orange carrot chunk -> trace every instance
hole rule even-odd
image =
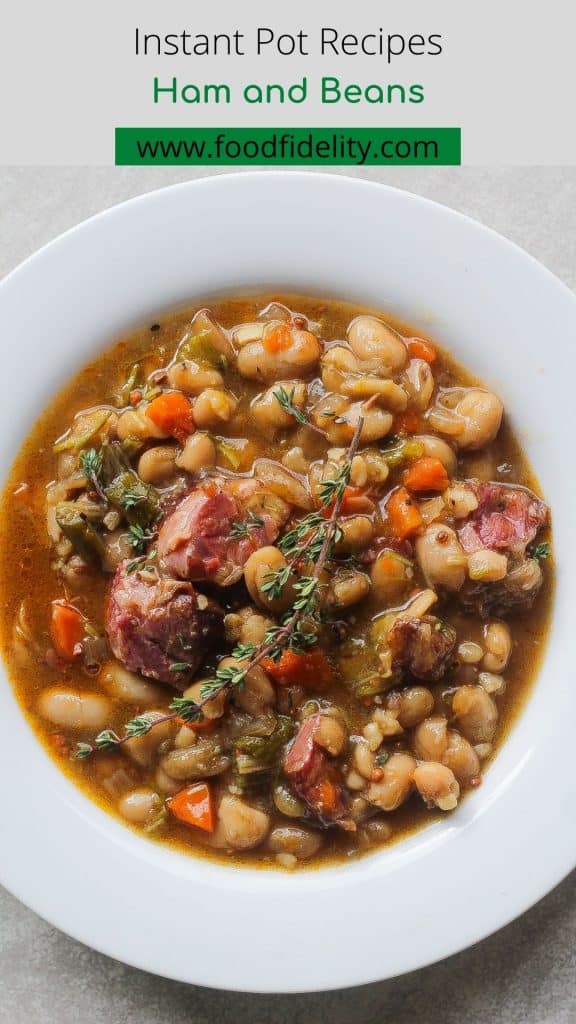
[[[321,688],[328,686],[332,682],[333,676],[331,665],[323,651],[319,650],[311,650],[301,654],[286,648],[282,653],[281,658],[276,662],[269,658],[262,660],[262,666],[269,676],[279,685],[289,686],[298,684],[304,687]]]
[[[314,803],[318,808],[321,814],[328,814],[336,808],[338,800],[338,790],[335,784],[329,778],[323,778],[316,783],[312,790]]]
[[[174,391],[161,394],[151,402],[146,411],[147,415],[158,428],[168,434],[178,437],[182,435],[188,435],[194,432],[195,426],[191,402],[183,393]]]
[[[397,539],[404,540],[416,533],[423,526],[423,521],[419,511],[413,499],[405,487],[398,487],[391,495],[386,505],[387,519],[387,525],[390,532]]]
[[[74,660],[76,646],[81,641],[84,634],[83,616],[74,606],[62,601],[52,601],[50,631],[54,647],[58,655],[67,660]]]
[[[437,458],[424,456],[416,460],[403,474],[403,480],[406,487],[412,492],[443,491],[448,487],[449,483],[448,475],[442,462]]]
[[[434,347],[429,343],[419,338],[407,338],[406,343],[409,354],[412,358],[422,359],[430,364],[434,362],[437,357],[437,353]]]
[[[187,787],[179,791],[167,802],[170,812],[182,823],[193,826],[207,832],[214,832],[215,818],[212,794],[207,783],[199,783]]]
[[[348,485],[345,488],[340,510],[342,515],[351,515],[364,513],[373,511],[374,506],[372,502],[361,488]],[[320,508],[320,514],[327,519],[331,517],[336,498],[329,505]]]
[[[263,344],[264,348],[268,353],[272,354],[289,349],[293,342],[292,329],[288,324],[281,324],[265,332],[263,339]]]

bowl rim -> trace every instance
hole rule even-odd
[[[392,197],[391,202],[408,202],[422,209],[431,209],[447,221],[462,225],[483,239],[487,238],[542,279],[567,303],[576,324],[576,296],[569,288],[537,260],[514,243],[470,217],[416,194],[379,183],[345,175],[302,171],[261,171],[257,172],[225,173],[191,180],[152,190],[110,207],[75,225],[30,255],[0,281],[0,307],[8,288],[19,285],[29,271],[78,238],[82,239],[94,226],[111,222],[125,211],[156,202],[162,204],[167,195],[223,191],[255,187],[270,188],[272,180],[290,188],[316,189],[323,182],[325,188]],[[438,961],[488,936],[529,908],[563,879],[576,864],[576,845],[564,844],[562,856],[556,851],[554,869],[542,872],[539,881],[533,873],[522,894],[506,901],[506,910],[502,906],[490,926],[471,927],[452,941],[446,941],[433,953],[428,952],[407,960],[404,966],[390,974],[363,970],[362,965],[346,969],[340,962],[332,973],[323,971],[319,985],[309,979],[304,985],[272,969],[264,984],[243,984],[240,973],[233,984],[224,984],[206,967],[187,976],[165,969],[157,970],[144,951],[140,956],[125,956],[114,942],[93,941],[82,919],[72,928],[54,908],[47,914],[45,901],[30,893],[26,878],[3,863],[0,867],[0,880],[23,902],[57,927],[101,952],[137,967],[179,980],[221,987],[235,991],[262,992],[311,992],[363,984],[398,975]],[[86,799],[65,779],[63,803],[76,812],[77,820],[90,820],[94,829],[113,834],[115,851],[127,849],[137,860],[141,853],[135,849],[141,842],[97,807],[85,808]],[[374,875],[368,864],[376,858],[371,856],[356,863],[290,877],[289,887],[300,894],[339,888],[343,880],[346,888],[356,888],[358,874]],[[277,873],[242,869],[240,874],[254,876],[246,887],[250,895],[258,888],[270,897],[278,889],[286,895],[287,879],[277,883]],[[439,830],[432,826],[426,829],[426,839],[410,846],[410,840],[402,841],[410,859],[420,860],[423,848],[441,849],[451,828]],[[218,866],[204,872],[184,871],[187,876],[204,874],[210,885],[237,893],[238,886],[214,877],[236,870]],[[57,777],[62,783],[63,775],[43,752],[38,758],[51,782]],[[469,811],[466,829],[483,817],[483,812]],[[171,862],[168,870],[179,875],[181,866]],[[314,874],[319,881],[316,887],[309,883]],[[144,860],[164,861],[168,859],[153,857]],[[193,865],[204,862],[189,858]]]

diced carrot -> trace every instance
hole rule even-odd
[[[213,832],[215,826],[214,817],[215,819],[212,793],[207,783],[198,783],[187,787],[179,791],[167,802],[169,810],[179,821],[207,832]]]
[[[449,484],[449,479],[444,465],[438,458],[425,456],[416,460],[403,474],[403,481],[406,487],[413,492],[442,491],[446,489]]]
[[[410,537],[419,530],[423,523],[420,513],[413,499],[405,487],[398,487],[391,495],[386,505],[387,525],[390,532],[397,539],[404,540]]]
[[[322,814],[326,814],[332,811],[336,808],[338,800],[338,790],[335,784],[329,778],[322,778],[313,788],[313,794],[314,803]]]
[[[83,616],[74,606],[62,601],[52,601],[50,630],[54,647],[58,655],[67,660],[72,660],[75,656],[76,645],[81,641],[84,634]]]
[[[429,343],[419,338],[414,337],[406,339],[406,343],[410,356],[413,358],[421,359],[431,364],[437,359],[437,353],[434,347]]]
[[[333,676],[331,665],[323,651],[317,649],[302,653],[298,653],[290,649],[285,649],[282,653],[280,660],[276,662],[269,658],[262,660],[262,666],[271,678],[279,685],[289,686],[296,684],[315,689],[321,689],[328,686],[332,682]]]
[[[340,509],[341,514],[346,515],[351,515],[372,512],[374,509],[373,503],[361,488],[348,485],[345,489]],[[329,505],[321,509],[321,515],[325,518],[329,518],[332,513],[335,502],[335,498]]]
[[[178,438],[185,437],[194,432],[195,426],[191,401],[181,392],[174,391],[161,394],[151,402],[147,409],[146,414],[159,429]]]
[[[292,328],[287,324],[280,324],[271,330],[265,333],[263,339],[263,345],[266,351],[271,354],[286,350],[291,346],[293,341]]]
[[[407,410],[394,416],[392,426],[392,432],[396,434],[403,433],[413,434],[420,432],[423,428],[423,422],[420,416],[412,410]]]

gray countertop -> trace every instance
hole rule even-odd
[[[486,941],[440,964],[394,980],[338,993],[291,996],[250,996],[208,990],[159,979],[106,958],[58,932],[0,889],[0,1022],[56,1024],[133,1024],[206,1024],[215,1020],[224,1024],[321,1024],[381,1024],[439,1024],[575,1024],[576,1012],[576,876],[572,875],[531,911]],[[576,168],[439,169],[357,172],[357,176],[378,180],[419,193],[476,217],[527,249],[576,290]],[[47,168],[0,168],[0,275],[62,231],[103,208],[150,189],[204,175],[167,169]],[[387,943],[395,941],[382,920],[384,971]],[[534,827],[538,829],[538,807],[534,808]],[[350,936],[351,956],[356,944]]]

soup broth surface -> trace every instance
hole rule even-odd
[[[395,841],[437,817],[454,812],[469,789],[476,788],[531,689],[545,644],[553,586],[548,514],[536,480],[498,400],[432,340],[391,316],[341,302],[296,295],[231,297],[174,311],[114,342],[68,382],[41,416],[15,459],[0,510],[1,629],[3,654],[18,700],[46,750],[91,799],[148,838],[203,856],[291,869],[347,859]]]

